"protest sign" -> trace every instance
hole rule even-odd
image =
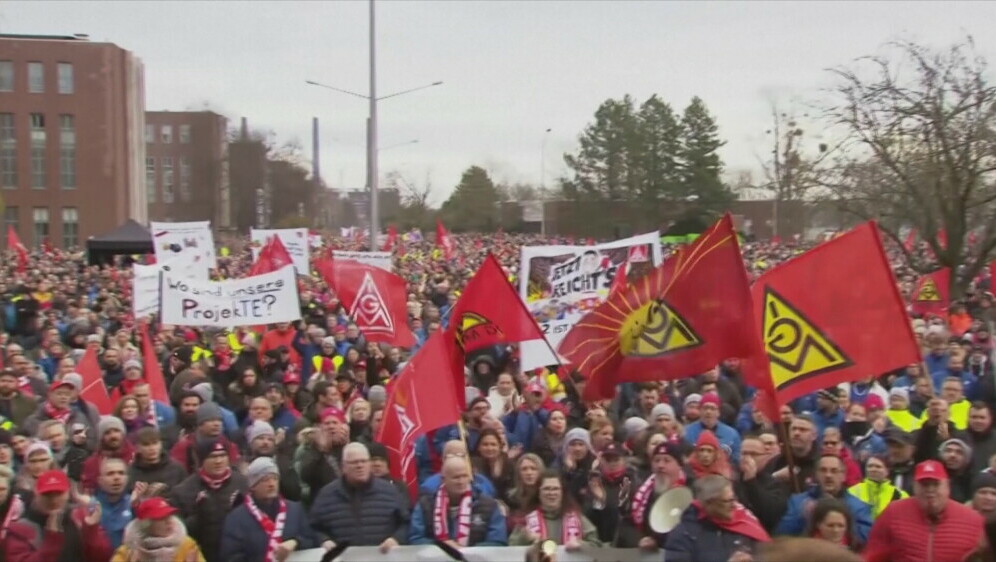
[[[295,271],[291,265],[274,272],[245,278],[214,282],[188,279],[171,272],[162,272],[161,297],[162,323],[167,324],[197,326],[236,327],[294,321],[301,318]]]
[[[280,239],[290,256],[299,275],[306,275],[310,274],[309,263],[309,237],[307,228],[296,228],[294,229],[250,229],[250,235],[253,260],[257,259],[262,248],[270,237],[276,236]]]
[[[526,246],[521,249],[520,295],[544,332],[547,341],[537,340],[521,343],[521,363],[524,370],[559,363],[557,358],[549,349],[556,349],[569,330],[585,314],[607,298],[615,275],[627,262],[631,255],[649,255],[650,260],[630,263],[629,271],[633,279],[641,276],[663,261],[659,233],[653,232],[599,245],[583,246]]]
[[[341,259],[348,260],[353,260],[368,265],[375,266],[390,272],[393,270],[392,257],[392,252],[377,252],[355,251],[333,250],[332,253],[333,259],[337,260]]]
[[[152,314],[158,313],[159,303],[159,275],[161,268],[158,264],[150,265],[133,264],[133,278],[132,282],[133,294],[133,314],[135,319],[145,318]]]
[[[189,270],[196,278],[207,279],[211,268],[216,267],[215,249],[212,231],[208,221],[175,223],[154,221],[150,223],[153,240],[155,256],[158,263],[170,263],[177,270]]]

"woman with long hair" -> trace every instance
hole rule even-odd
[[[668,440],[665,434],[659,429],[648,429],[635,438],[633,444],[633,455],[629,458],[629,463],[639,482],[644,480],[652,473],[651,460],[652,454],[657,445]]]
[[[853,529],[854,525],[853,518],[847,505],[839,500],[832,498],[823,498],[815,503],[806,536],[819,539],[853,550],[857,550],[856,540]]]
[[[142,428],[150,425],[145,416],[141,415],[141,407],[136,397],[131,395],[124,395],[117,403],[112,414],[123,421],[126,429],[126,437],[130,443],[134,444],[137,432]]]
[[[515,516],[534,509],[538,503],[539,475],[546,470],[546,465],[540,457],[533,453],[525,453],[516,460],[513,475],[512,486],[505,496],[505,502],[509,509],[508,519],[511,520]]]
[[[188,535],[186,527],[177,515],[177,509],[171,506],[163,497],[153,497],[143,501],[136,510],[136,518],[129,523],[125,529],[123,542],[111,558],[111,562],[204,562],[205,558],[195,540]]]
[[[539,504],[537,508],[527,513],[524,520],[512,533],[509,538],[509,546],[527,546],[542,541],[549,540],[563,546],[569,551],[577,551],[585,544],[596,547],[601,546],[595,526],[582,513],[578,505],[567,491],[563,479],[557,470],[546,470],[539,479]]]
[[[595,451],[600,451],[609,444],[615,442],[615,429],[612,421],[607,417],[601,417],[593,420],[590,426],[589,431],[592,446]]]
[[[351,441],[365,440],[371,437],[370,425],[371,413],[371,405],[365,398],[358,398],[348,405],[347,414],[347,419],[349,423],[350,437]]]
[[[490,480],[495,488],[497,498],[503,498],[512,485],[513,475],[513,467],[506,451],[507,445],[499,432],[490,428],[484,428],[480,433],[471,455],[475,471],[482,474]]]
[[[258,372],[253,368],[247,368],[240,373],[237,379],[230,384],[226,390],[226,396],[227,404],[240,421],[244,419],[248,411],[250,402],[254,398],[265,395],[265,389]]]
[[[579,503],[583,503],[583,494],[588,484],[589,477],[596,459],[589,432],[581,428],[574,428],[567,432],[564,439],[561,454],[555,463],[556,467],[560,469],[564,475],[568,488],[568,493]]]
[[[558,452],[562,449],[563,441],[567,428],[567,422],[566,415],[563,409],[559,408],[553,408],[550,412],[545,425],[536,435],[530,448],[530,450],[537,454],[548,464],[552,464],[556,458]]]

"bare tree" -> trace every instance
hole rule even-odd
[[[430,199],[433,192],[432,178],[428,172],[421,187],[413,181],[405,177],[401,172],[395,170],[387,173],[385,179],[385,187],[397,189],[401,198],[401,207],[399,220],[404,227],[428,228],[435,212],[430,203]]]
[[[854,66],[831,69],[839,84],[835,87],[836,101],[825,108],[844,141],[826,184],[843,210],[866,219],[878,219],[883,230],[902,248],[911,267],[922,272],[944,265],[960,272],[951,279],[954,294],[960,294],[993,256],[996,243],[996,137],[994,130],[996,111],[996,89],[987,82],[987,62],[976,54],[974,43],[970,37],[944,51],[935,51],[907,40],[889,44],[896,57],[876,56],[860,58]],[[928,243],[937,263],[922,263],[900,243],[900,228],[914,227]],[[976,244],[967,244],[971,232]],[[946,247],[938,238],[946,237]]]

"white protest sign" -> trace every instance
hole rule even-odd
[[[390,272],[393,270],[392,252],[375,252],[355,251],[333,250],[332,253],[333,259],[353,260],[368,265],[380,268]]]
[[[585,246],[525,246],[521,248],[520,268],[520,296],[546,336],[546,342],[536,340],[520,344],[521,369],[526,370],[558,363],[558,359],[551,353],[550,348],[556,350],[568,332],[584,315],[606,299],[615,275],[632,256],[649,256],[653,267],[663,262],[659,233],[653,232],[599,245]]]
[[[274,272],[245,278],[217,282],[192,280],[170,272],[163,272],[162,293],[162,322],[166,324],[196,326],[235,327],[294,321],[301,318],[295,271],[291,265]]]
[[[210,269],[216,267],[216,260],[213,236],[209,221],[176,223],[164,222],[150,222],[155,254],[158,263],[170,263],[176,270],[189,270],[196,273],[193,277],[208,279]]]
[[[302,275],[310,274],[309,261],[309,237],[307,228],[296,228],[294,229],[250,229],[250,236],[253,259],[256,260],[262,248],[270,237],[275,236],[279,238],[289,254],[298,273]]]
[[[162,268],[158,265],[149,265],[133,264],[133,278],[132,282],[133,294],[133,313],[135,319],[145,318],[152,314],[158,313],[159,305],[159,273]]]

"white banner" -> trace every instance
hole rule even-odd
[[[158,265],[149,265],[133,264],[133,278],[132,282],[133,304],[133,315],[136,320],[147,317],[152,314],[158,313],[159,305],[159,273],[162,268]]]
[[[520,295],[546,335],[547,342],[537,340],[520,344],[521,368],[525,370],[558,363],[558,359],[551,352],[549,347],[556,349],[572,326],[588,312],[606,299],[616,273],[628,260],[632,251],[635,256],[649,252],[652,262],[633,263],[634,269],[655,267],[663,261],[659,234],[654,232],[599,245],[587,246],[525,246],[521,248]]]
[[[257,259],[262,248],[271,236],[278,236],[289,254],[299,275],[306,275],[310,274],[309,259],[309,236],[307,228],[296,228],[294,229],[250,229],[250,235],[253,260]]]
[[[217,282],[191,280],[170,272],[163,272],[162,289],[162,323],[176,325],[228,327],[248,326],[293,321],[301,318],[295,271],[293,267],[288,266],[274,272],[242,279],[236,279]]]
[[[355,251],[333,250],[332,255],[333,259],[345,259],[354,260],[358,262],[383,269],[389,272],[393,271],[392,252],[375,252]]]
[[[201,279],[208,279],[210,269],[216,267],[215,249],[212,231],[208,221],[178,223],[162,222],[150,222],[155,254],[158,263],[170,263],[176,270],[189,270],[197,275],[190,275]]]

